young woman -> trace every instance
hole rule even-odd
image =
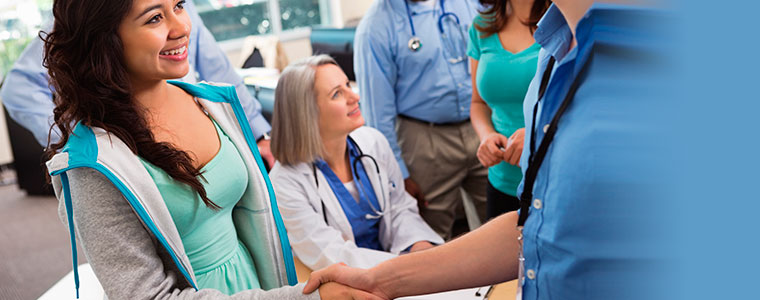
[[[536,71],[538,53],[541,47],[534,41],[533,34],[538,22],[550,5],[548,0],[480,0],[480,4],[487,8],[475,18],[469,33],[468,53],[471,62],[473,93],[472,92],[471,115],[472,124],[482,141],[476,154],[481,163],[488,168],[487,205],[487,215],[490,219],[505,212],[518,210],[520,201],[516,198],[517,188],[522,178],[522,174],[519,164],[524,138],[523,100]]]
[[[286,68],[280,78],[275,93],[276,98],[273,118],[272,149],[277,162],[272,170],[272,177],[287,231],[295,253],[304,264],[315,270],[337,262],[363,268],[370,267],[404,252],[423,250],[444,242],[420,217],[416,201],[405,189],[399,166],[385,137],[376,129],[361,126],[365,123],[359,108],[359,96],[350,89],[348,78],[330,56],[321,55],[308,58]]]
[[[55,0],[53,10],[55,21],[53,29],[45,38],[45,59],[55,93],[55,123],[62,134],[61,142],[50,145],[48,152],[52,157],[47,164],[61,207],[62,217],[69,227],[73,250],[78,239],[109,299],[334,299],[371,298],[367,294],[336,285],[309,295],[302,295],[299,288],[282,287],[296,282],[290,248],[272,190],[250,129],[233,86],[194,85],[166,80],[183,77],[188,71],[187,48],[191,23],[183,8],[184,0],[142,0],[106,2],[95,0]]]

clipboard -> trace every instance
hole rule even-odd
[[[457,290],[445,292],[422,295],[397,298],[397,300],[486,300],[494,286],[491,285],[482,287]]]

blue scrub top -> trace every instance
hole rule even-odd
[[[370,205],[371,204],[377,211],[381,210],[373,188],[363,164],[366,161],[373,161],[365,156],[362,160],[356,163],[356,172],[354,173],[354,162],[361,156],[357,146],[349,138],[347,141],[347,147],[353,179],[359,191],[360,198],[358,203],[345,187],[342,182],[324,160],[320,159],[315,162],[317,167],[325,176],[331,189],[338,200],[352,228],[356,245],[363,248],[367,248],[377,250],[383,250],[379,240],[379,226],[381,218],[365,218],[368,214],[373,216],[377,215]],[[376,174],[375,165],[371,164],[369,169]]]
[[[524,104],[526,139],[521,161],[523,172],[527,169],[531,140],[538,146],[544,135],[543,128],[550,122],[586,60],[592,59],[576,93],[574,100],[560,120],[556,135],[539,170],[534,187],[530,214],[524,227],[525,280],[523,286],[523,299],[647,299],[641,295],[653,286],[651,273],[658,254],[650,250],[657,237],[648,230],[657,211],[658,190],[665,182],[656,172],[658,167],[651,155],[658,142],[652,140],[660,129],[655,124],[663,124],[657,87],[669,81],[659,73],[657,57],[663,54],[661,35],[664,14],[645,8],[595,3],[578,24],[576,34],[577,46],[568,52],[572,36],[569,26],[555,5],[550,8],[539,24],[534,37],[541,46],[538,71],[528,91]],[[540,100],[534,137],[530,130],[540,82],[551,55],[556,61],[544,98]],[[523,187],[522,183],[518,189],[521,195]]]

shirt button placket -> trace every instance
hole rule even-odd
[[[531,280],[535,280],[536,274],[535,270],[531,269],[528,269],[526,272],[526,277]]]

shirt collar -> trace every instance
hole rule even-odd
[[[577,48],[583,48],[592,41],[594,35],[591,29],[596,28],[603,27],[607,30],[614,30],[626,25],[625,22],[621,22],[620,18],[629,15],[631,11],[643,10],[641,7],[607,3],[594,3],[580,20],[576,28],[576,34]],[[555,5],[551,5],[544,16],[538,24],[538,28],[534,34],[535,41],[539,44],[550,54],[556,58],[561,58],[566,55],[570,44],[572,40],[572,33],[561,12]]]
[[[436,2],[434,6],[426,5],[421,3],[413,2],[409,0],[390,0],[391,6],[395,10],[399,12],[405,17],[407,16],[406,3],[404,2],[408,2],[409,8],[410,13],[414,15],[427,12],[441,8],[440,7],[440,0],[435,0]],[[448,0],[453,1],[455,0]]]
[[[440,9],[440,0],[433,0],[435,1],[434,5],[424,4],[407,0],[405,1],[409,1],[410,10],[412,14],[419,14]]]
[[[555,57],[561,57],[565,55],[572,40],[572,33],[561,12],[553,3],[540,21],[534,34],[534,37],[537,43],[551,55]]]

